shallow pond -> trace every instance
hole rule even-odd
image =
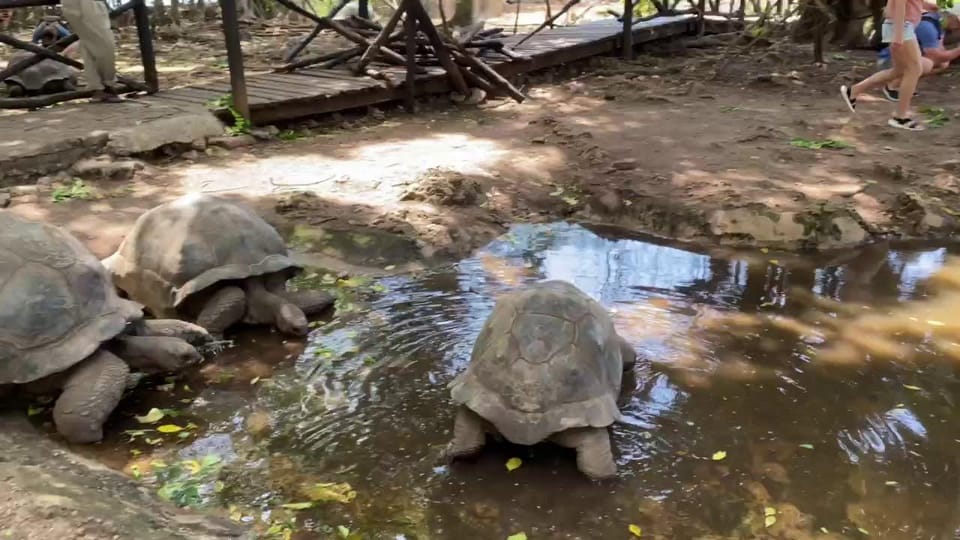
[[[520,226],[461,263],[417,275],[387,277],[372,283],[340,282],[342,314],[315,329],[306,343],[286,342],[266,331],[244,331],[234,346],[197,372],[135,393],[125,401],[104,445],[86,451],[184,503],[207,504],[253,524],[268,538],[502,539],[521,532],[531,539],[612,539],[632,537],[631,526],[645,538],[838,538],[929,539],[954,538],[960,524],[960,433],[957,428],[956,326],[951,277],[930,279],[951,262],[948,248],[872,249],[819,260],[757,252],[714,257],[574,225]],[[498,295],[524,284],[548,278],[570,281],[611,309],[618,330],[634,344],[645,364],[612,435],[621,473],[616,481],[592,484],[577,472],[573,453],[547,445],[529,448],[490,444],[478,459],[446,466],[437,457],[450,435],[453,417],[446,384],[467,365],[473,342]],[[132,416],[163,408],[164,419],[141,423]],[[511,472],[504,464],[514,456],[523,462]]]

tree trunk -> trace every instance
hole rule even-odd
[[[180,0],[170,0],[170,19],[172,23],[178,26],[180,25]]]
[[[449,22],[452,27],[464,27],[473,23],[473,18],[474,4],[473,0],[456,0],[454,15]]]

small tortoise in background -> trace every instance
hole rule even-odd
[[[77,89],[78,77],[78,71],[71,67],[50,59],[45,59],[15,75],[9,77],[3,81],[7,85],[8,95],[12,97],[32,96],[72,91]],[[34,56],[33,52],[21,52],[13,55],[8,61],[8,65],[13,65]]]
[[[142,215],[115,253],[103,262],[113,276],[114,284],[132,299],[145,304],[155,317],[185,316],[214,334],[221,334],[236,323],[273,324],[283,333],[304,336],[308,331],[307,315],[318,314],[333,304],[333,296],[320,291],[287,291],[286,282],[302,270],[290,257],[287,247],[278,232],[249,208],[223,198],[202,194],[191,194],[154,208]]]
[[[52,413],[58,431],[71,442],[84,444],[102,439],[102,425],[122,398],[131,366],[149,372],[173,371],[199,361],[202,357],[187,340],[200,344],[211,339],[208,333],[196,325],[174,320],[142,320],[142,306],[118,296],[105,270],[95,256],[70,234],[56,227],[23,219],[5,211],[0,211],[0,385],[24,385],[27,390],[62,389]]]
[[[621,417],[617,404],[624,372],[633,369],[636,359],[634,349],[616,333],[611,319],[602,306],[571,284],[560,281],[546,281],[500,298],[476,341],[468,368],[450,384],[452,397],[458,404],[453,437],[444,454],[451,459],[476,454],[485,443],[485,433],[499,434],[514,444],[531,445],[548,440],[565,447],[576,449],[578,468],[591,478],[600,479],[616,476],[616,465],[612,455],[608,427]]]

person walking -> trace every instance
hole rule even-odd
[[[888,0],[884,11],[885,19],[881,28],[882,41],[890,46],[893,67],[876,73],[864,80],[849,87],[843,84],[840,89],[841,97],[851,112],[856,112],[856,100],[863,93],[899,79],[899,93],[895,115],[887,123],[892,127],[912,131],[920,131],[925,128],[911,116],[911,102],[919,80],[923,72],[920,47],[915,33],[925,8],[936,10],[936,6],[922,0]]]
[[[87,88],[94,91],[92,100],[110,103],[122,102],[115,90],[116,81],[115,52],[114,36],[110,24],[109,13],[105,3],[100,0],[62,0],[62,13],[71,29],[79,38],[80,51],[84,64],[84,76]]]

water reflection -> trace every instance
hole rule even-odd
[[[257,385],[209,382],[203,402],[187,411],[208,429],[185,453],[220,447],[227,458],[225,501],[266,510],[302,496],[302,486],[311,482],[349,482],[360,494],[352,504],[329,505],[298,513],[303,538],[328,538],[331,525],[342,524],[371,538],[502,538],[522,530],[531,538],[627,538],[627,525],[638,524],[650,538],[951,538],[958,521],[956,374],[948,360],[960,327],[953,312],[960,275],[948,249],[889,250],[885,245],[821,260],[780,259],[768,253],[718,258],[623,236],[619,233],[563,224],[520,227],[458,264],[417,275],[386,278],[378,282],[387,290],[363,308],[314,331],[303,353],[282,363]],[[642,379],[624,407],[624,421],[613,429],[621,476],[614,484],[591,484],[578,475],[571,453],[545,445],[527,448],[491,445],[476,461],[447,467],[437,462],[438,451],[451,435],[452,415],[446,385],[468,362],[474,340],[498,296],[526,283],[547,279],[569,280],[610,309],[618,329],[655,368]],[[269,363],[268,347],[280,345],[267,337],[225,353],[219,364],[242,365],[252,354]],[[250,435],[253,414],[269,417],[269,437]],[[502,464],[510,457],[522,457],[524,466],[509,474]]]

